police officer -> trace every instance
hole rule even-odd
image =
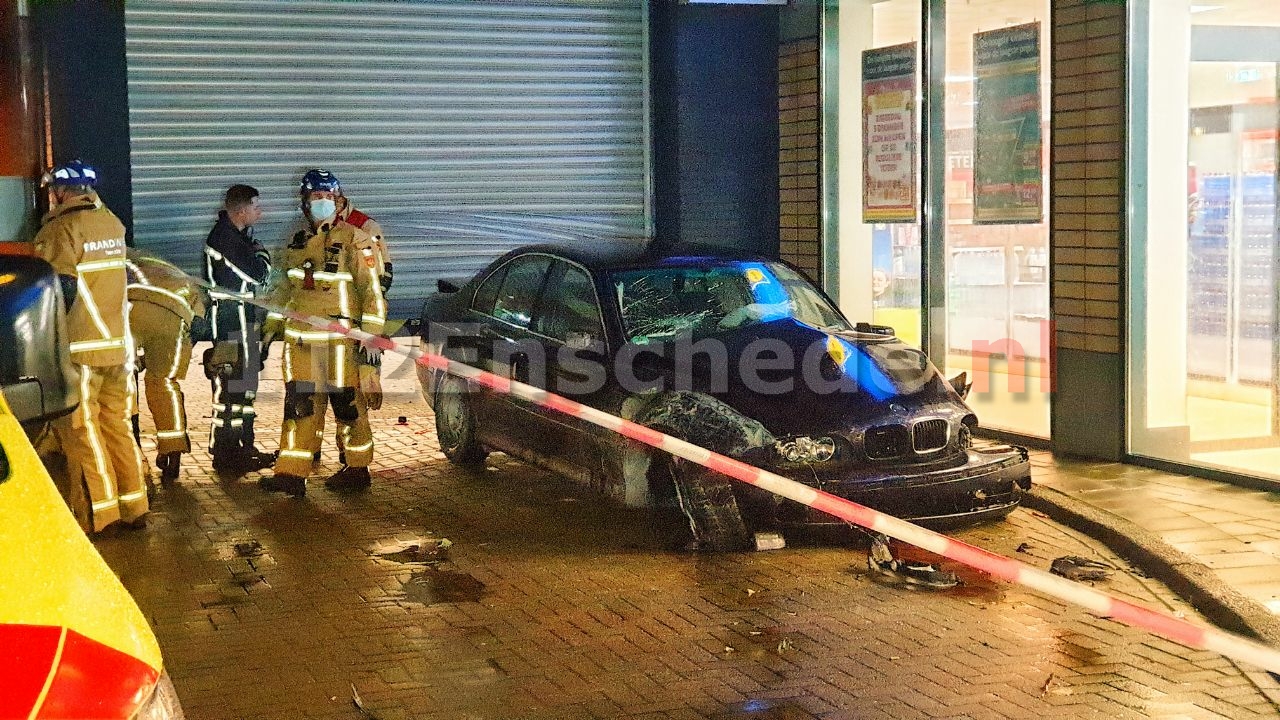
[[[34,240],[35,250],[58,272],[68,304],[68,330],[71,358],[80,372],[81,403],[76,411],[55,421],[54,427],[73,471],[78,469],[90,496],[93,529],[99,532],[119,521],[136,528],[144,527],[149,509],[141,452],[130,433],[130,418],[136,398],[131,365],[132,343],[127,324],[125,229],[119,219],[102,203],[95,191],[97,172],[91,167],[74,160],[53,169],[43,179],[51,191],[51,208]]]
[[[273,476],[260,479],[262,489],[303,495],[318,443],[315,393],[328,393],[343,443],[346,465],[325,482],[331,489],[355,489],[369,486],[373,444],[364,397],[355,390],[376,374],[377,355],[341,334],[287,318],[283,330],[282,372],[285,383],[285,410],[279,455]],[[376,244],[369,235],[351,225],[337,221],[336,191],[339,185],[331,173],[321,170],[308,171],[300,184],[301,207],[309,227],[296,233],[282,255],[283,280],[270,302],[299,313],[331,319],[342,326],[380,335],[386,318],[386,306],[379,278],[382,263]]]
[[[249,471],[271,466],[275,456],[255,448],[254,406],[261,363],[259,350],[260,328],[259,312],[256,307],[240,300],[253,297],[266,281],[271,269],[269,252],[253,237],[253,226],[262,216],[258,189],[237,183],[228,189],[217,221],[207,237],[205,251],[205,278],[214,287],[211,323],[214,347],[206,353],[205,368],[213,386],[213,415],[209,448],[216,470]]]
[[[138,368],[144,375],[147,402],[156,430],[157,465],[160,469],[162,482],[174,481],[179,474],[181,454],[191,452],[183,392],[179,381],[186,377],[192,352],[190,329],[194,317],[204,315],[205,305],[202,289],[183,271],[162,259],[130,250],[127,259],[129,311],[129,327],[141,356]],[[135,408],[134,423],[135,438],[139,435]]]

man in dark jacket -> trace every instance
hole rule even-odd
[[[251,471],[271,466],[275,455],[259,451],[254,445],[254,404],[260,367],[260,314],[258,308],[240,300],[250,298],[267,280],[270,270],[270,254],[253,236],[253,226],[262,216],[258,189],[237,183],[228,189],[219,218],[207,238],[205,252],[206,279],[214,286],[211,320],[214,347],[206,353],[206,373],[213,383],[213,416],[209,448],[216,470]]]

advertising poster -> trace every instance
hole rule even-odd
[[[864,51],[862,55],[864,170],[863,221],[869,223],[915,222],[917,217],[915,183],[916,168],[915,145],[916,44],[909,43],[900,45]]]
[[[1039,22],[974,34],[975,101],[974,178],[974,223],[1039,223],[1043,216],[1042,134],[1040,72],[1040,33]]]

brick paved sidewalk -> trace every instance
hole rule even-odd
[[[711,556],[670,551],[665,539],[679,517],[598,504],[589,491],[499,455],[478,473],[455,469],[438,452],[428,409],[415,394],[412,378],[403,373],[386,384],[392,397],[375,418],[375,486],[365,494],[336,495],[316,482],[302,501],[259,492],[253,477],[221,479],[210,471],[202,433],[177,485],[158,491],[152,528],[100,540],[97,545],[152,620],[189,718],[363,718],[351,702],[353,684],[371,715],[380,718],[1084,718],[1232,718],[1280,716],[1256,680],[1276,697],[1274,683],[1212,653],[1198,652],[953,567],[967,582],[956,590],[931,593],[888,584],[866,570],[865,551],[833,541],[792,539],[787,550]],[[1123,565],[1099,543],[1021,509],[1006,522],[960,532],[963,539],[1046,568],[1054,557],[1073,553]],[[1193,616],[1162,584],[1120,570],[1104,586],[1127,598]],[[272,450],[280,416],[278,371],[263,384],[260,438]],[[193,420],[207,413],[208,388],[196,367],[185,384]],[[416,556],[408,549],[445,536],[455,543],[442,558]],[[315,481],[338,468],[331,440]]]

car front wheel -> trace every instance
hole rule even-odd
[[[669,459],[668,467],[680,507],[689,519],[692,531],[699,548],[714,551],[738,551],[748,549],[752,544],[752,537],[739,509],[731,479],[687,461],[674,457]]]
[[[474,466],[482,463],[488,453],[477,439],[475,417],[471,407],[471,397],[466,382],[453,376],[444,376],[439,383],[434,407],[436,433],[442,451],[449,460],[460,465]]]

